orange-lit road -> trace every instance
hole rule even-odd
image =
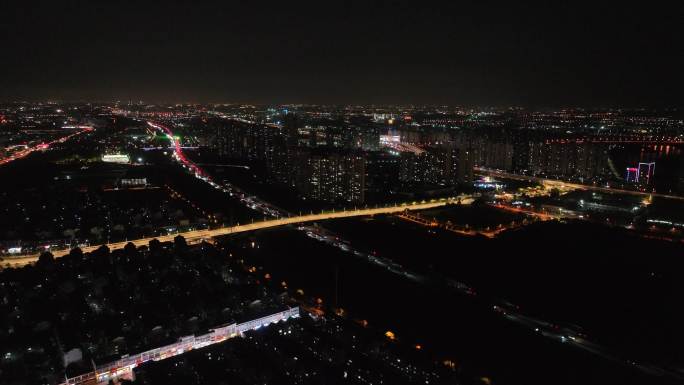
[[[420,203],[411,203],[386,207],[370,208],[329,212],[261,221],[248,224],[225,227],[214,229],[196,230],[161,236],[107,244],[110,250],[122,249],[129,242],[138,247],[149,244],[151,240],[156,239],[162,242],[172,241],[178,235],[183,236],[189,244],[197,243],[214,237],[262,229],[286,225],[325,220],[363,216],[398,213],[407,210],[419,210],[435,208],[455,203],[460,199],[460,204],[471,204],[473,199],[467,196],[463,196],[455,199],[449,199]],[[0,263],[1,267],[19,267],[36,262],[39,254],[7,257]],[[70,250],[64,249],[51,251],[56,259],[68,254]],[[83,252],[92,252],[102,245],[95,245],[81,248]]]
[[[545,212],[541,212],[514,207],[509,206],[500,204],[493,204],[491,206],[501,210],[508,211],[514,213],[524,214],[537,217],[538,218],[545,221],[549,220],[558,219],[562,219],[566,217],[560,213],[556,214]]]
[[[461,226],[455,226],[447,223],[441,222],[434,218],[426,218],[422,217],[418,214],[408,213],[403,212],[396,215],[401,219],[422,225],[428,227],[438,227],[456,233],[469,236],[480,235],[490,238],[494,238],[503,232],[512,229],[521,227],[526,225],[527,221],[514,221],[509,224],[500,224],[496,226],[489,226],[484,229],[468,228]],[[503,210],[516,213],[523,214],[534,217],[538,220],[544,221],[564,219],[566,217],[573,217],[569,215],[544,213],[496,204],[491,206]]]
[[[607,193],[612,193],[633,195],[647,197],[651,196],[658,197],[681,200],[684,200],[684,196],[680,196],[657,193],[644,192],[640,191],[628,190],[591,185],[579,184],[558,180],[515,174],[484,168],[476,167],[475,171],[480,174],[495,177],[524,181],[530,181],[542,184],[550,188],[557,187],[562,187],[583,190],[595,191]]]

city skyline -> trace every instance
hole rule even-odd
[[[675,111],[582,109],[535,111],[520,109],[469,109],[433,107],[290,105],[158,105],[137,103],[0,103],[0,178],[4,182],[0,195],[0,341],[0,380],[45,385],[108,383],[201,385],[227,378],[244,383],[300,384],[307,376],[314,383],[351,379],[355,383],[520,384],[547,384],[549,379],[571,378],[569,383],[674,384],[682,379],[676,352],[684,335],[676,331],[684,316],[672,303],[653,300],[680,293],[680,248],[684,235],[684,123]],[[438,317],[425,317],[446,304],[458,310]],[[657,320],[667,319],[665,328],[653,327]]]

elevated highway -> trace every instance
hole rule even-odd
[[[198,243],[215,237],[287,225],[335,219],[386,214],[393,214],[407,211],[430,209],[456,203],[471,204],[473,200],[469,195],[455,198],[437,200],[425,202],[405,204],[383,207],[325,212],[298,216],[286,217],[220,228],[188,231],[154,237],[150,237],[127,241],[105,244],[111,250],[123,249],[130,242],[137,247],[148,245],[151,240],[156,239],[162,242],[172,241],[178,235],[183,236],[188,244]],[[32,254],[5,258],[0,263],[1,267],[19,267],[34,263],[38,260],[39,254]],[[69,248],[50,251],[56,259],[70,253]],[[80,247],[84,253],[92,252],[103,245]]]

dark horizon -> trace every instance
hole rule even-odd
[[[411,109],[420,112],[422,108],[428,109],[433,108],[447,108],[466,111],[491,112],[519,111],[533,113],[549,113],[565,111],[585,111],[590,112],[611,111],[660,113],[672,118],[684,117],[684,108],[676,106],[639,106],[607,105],[587,106],[575,105],[540,106],[506,105],[491,105],[477,104],[469,105],[447,104],[413,103],[338,103],[274,102],[270,103],[264,102],[234,101],[165,101],[141,99],[114,99],[110,100],[96,99],[44,99],[40,98],[30,99],[23,98],[14,100],[8,99],[0,99],[0,105],[22,104],[87,105],[110,105],[131,106],[135,105],[148,107],[193,106],[243,106],[266,107],[285,107],[289,106],[338,108],[347,107],[362,107],[384,109]]]
[[[4,59],[1,63],[0,100],[140,100],[169,103],[192,102],[270,104],[373,104],[553,107],[648,107],[671,108],[683,105],[683,40],[679,23],[684,13],[681,4],[647,9],[633,5],[545,5],[533,6],[423,3],[409,5],[388,1],[370,4],[341,2],[322,4],[310,2],[283,5],[207,2],[200,4],[153,2],[103,5],[74,1],[0,5]]]

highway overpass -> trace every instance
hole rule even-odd
[[[320,213],[274,219],[214,229],[196,230],[134,240],[105,244],[111,250],[123,249],[127,243],[131,243],[138,247],[149,244],[151,240],[156,239],[162,242],[172,241],[176,236],[180,235],[184,237],[187,243],[192,244],[215,237],[287,225],[327,220],[363,216],[400,213],[406,210],[421,210],[434,208],[456,203],[469,204],[474,200],[467,195],[462,197],[412,203],[383,207],[325,212]],[[5,257],[0,263],[1,267],[19,267],[34,263],[38,260],[38,254],[10,257]],[[56,259],[70,253],[69,248],[50,251]],[[92,252],[103,245],[94,245],[80,248],[84,253]]]

